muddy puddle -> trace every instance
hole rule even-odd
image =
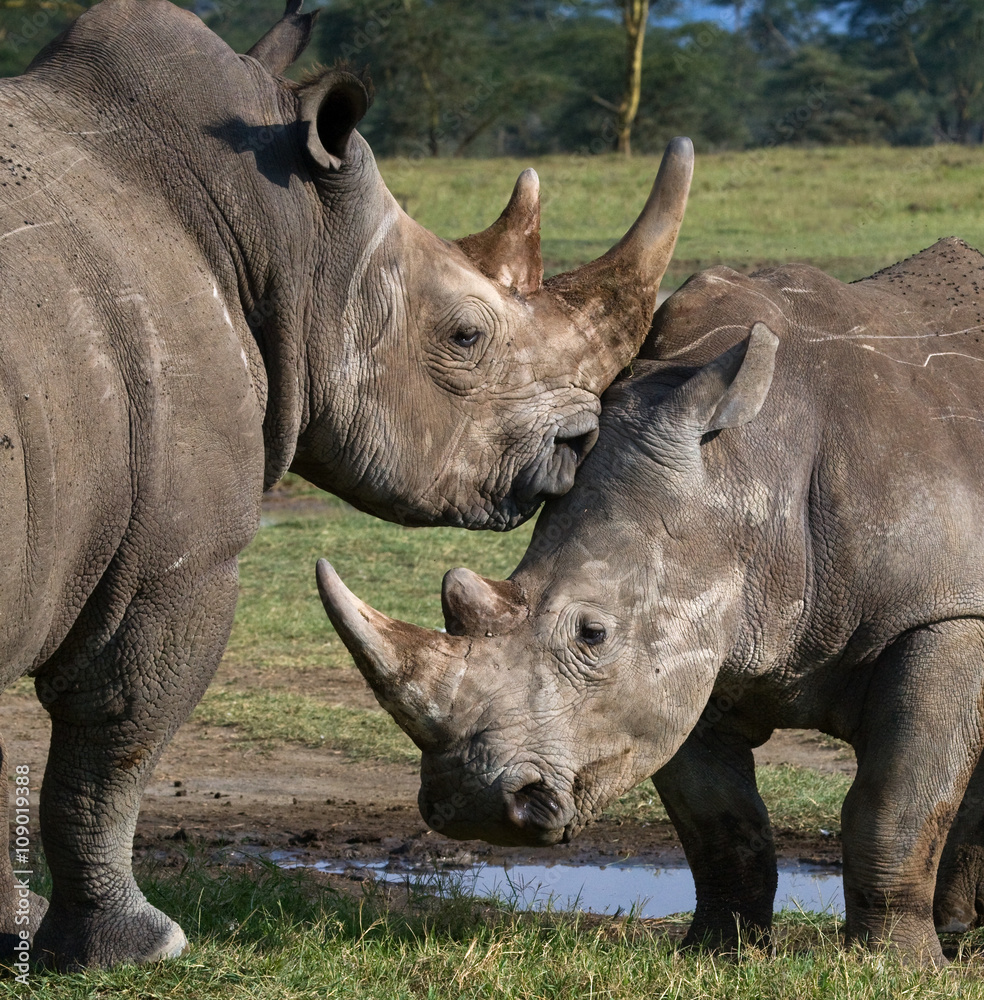
[[[411,885],[420,890],[442,895],[464,894],[480,898],[493,898],[521,910],[554,909],[613,915],[622,914],[658,918],[695,909],[694,883],[688,867],[662,867],[640,863],[609,864],[605,866],[571,865],[479,865],[471,868],[440,870],[394,865],[393,860],[353,863],[298,861],[287,852],[273,852],[278,856],[270,858],[285,867],[309,867],[331,873],[370,877],[380,881]],[[843,883],[839,868],[797,864],[780,867],[775,910],[791,909],[844,916]]]

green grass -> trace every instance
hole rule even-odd
[[[690,203],[667,284],[672,287],[696,269],[720,262],[745,269],[769,262],[810,261],[845,281],[861,277],[926,247],[942,236],[956,235],[984,249],[984,149],[942,145],[928,148],[855,147],[810,149],[788,148],[702,155],[697,158]],[[504,207],[519,171],[532,164],[540,174],[543,203],[543,252],[549,271],[561,270],[597,256],[620,238],[642,208],[658,166],[658,157],[636,157],[628,161],[614,155],[594,157],[549,157],[532,161],[504,160],[382,161],[380,167],[389,187],[417,220],[443,237],[458,237],[487,227]]]
[[[343,895],[296,872],[282,872],[270,866],[218,871],[197,859],[181,870],[158,872],[140,879],[149,899],[181,921],[193,945],[190,954],[162,965],[57,977],[33,975],[29,995],[47,1000],[152,1000],[174,997],[189,1000],[212,997],[272,1000],[439,998],[573,998],[646,998],[811,1000],[984,997],[980,957],[968,947],[946,972],[905,968],[892,953],[869,954],[842,949],[836,920],[792,915],[779,918],[771,952],[749,948],[740,960],[679,951],[665,930],[679,929],[679,922],[597,918],[559,914],[522,914],[456,897],[443,902],[411,895],[408,903],[391,904],[371,887],[364,896]],[[4,983],[0,994],[24,996],[16,984]]]
[[[465,565],[486,576],[503,579],[516,567],[528,543],[532,524],[509,533],[471,532],[448,528],[410,529],[374,519],[325,494],[327,505],[323,514],[291,517],[264,527],[240,558],[240,594],[235,624],[226,655],[235,662],[280,668],[350,666],[350,657],[332,630],[317,593],[314,571],[317,558],[328,557],[351,590],[364,600],[391,616],[430,627],[443,626],[440,597],[443,574],[454,566]]]
[[[341,750],[354,759],[373,759],[396,763],[419,763],[420,753],[386,713],[336,705],[327,705],[316,699],[283,691],[232,688],[220,686],[210,690],[196,709],[195,719],[208,725],[235,727],[241,737],[263,743],[294,742],[308,747]]]
[[[766,805],[775,831],[815,837],[823,830],[839,835],[841,806],[851,783],[849,776],[838,774],[822,774],[809,768],[785,764],[759,766],[756,770],[759,791]],[[645,823],[661,822],[668,823],[669,819],[651,782],[647,780],[624,795],[606,810],[606,815],[616,819],[625,819]]]

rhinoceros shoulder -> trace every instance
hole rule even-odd
[[[258,101],[270,105],[272,98],[264,100],[252,77],[266,74],[251,72],[248,64],[258,67],[254,60],[245,60],[191,12],[162,0],[104,0],[83,13],[67,30],[39,52],[20,79],[27,89],[35,88],[41,96],[41,124],[49,114],[57,131],[76,108],[82,116],[81,133],[90,138],[101,129],[153,125],[156,129],[170,134],[193,133],[205,124],[227,120],[248,112]],[[135,135],[127,145],[99,149],[104,158],[132,159],[140,150]]]
[[[884,283],[905,285],[921,280],[933,283],[970,271],[984,272],[984,254],[957,237],[947,237],[939,240],[931,246],[856,283]]]
[[[213,59],[227,52],[234,58],[238,58],[224,42],[190,11],[163,0],[103,0],[86,11],[61,34],[41,50],[27,68],[26,75],[51,73],[70,68],[72,76],[87,75],[102,88],[107,84],[119,84],[124,76],[141,75],[143,67],[150,67],[162,57],[183,55],[182,50],[191,47],[187,54]],[[185,87],[191,100],[196,96],[193,80],[176,78],[174,82]],[[158,75],[158,85],[164,82]]]
[[[855,283],[855,288],[881,291],[895,296],[907,306],[948,317],[948,325],[951,330],[963,329],[984,323],[984,312],[981,307],[981,294],[984,287],[984,255],[959,238],[947,237],[918,253]]]

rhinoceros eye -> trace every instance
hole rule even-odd
[[[579,641],[589,646],[597,646],[604,642],[607,637],[607,631],[604,626],[598,623],[585,621],[581,623],[579,630],[578,637]]]
[[[472,327],[459,328],[452,336],[452,341],[457,345],[465,348],[470,347],[477,343],[482,334],[479,329]]]

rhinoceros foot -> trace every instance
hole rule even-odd
[[[939,870],[934,901],[934,923],[939,933],[962,933],[978,925],[984,912],[984,847],[964,844],[950,856],[944,855]]]
[[[80,971],[87,968],[109,967],[125,963],[143,964],[179,956],[189,950],[189,944],[181,927],[160,911],[145,902],[137,912],[127,910],[110,912],[79,908],[50,908],[35,937],[32,958],[37,965],[63,972]]]
[[[732,954],[750,946],[767,948],[771,939],[772,903],[771,897],[765,904],[757,900],[755,905],[735,902],[730,906],[710,907],[699,903],[694,919],[681,945],[686,950],[711,951],[721,954]]]

